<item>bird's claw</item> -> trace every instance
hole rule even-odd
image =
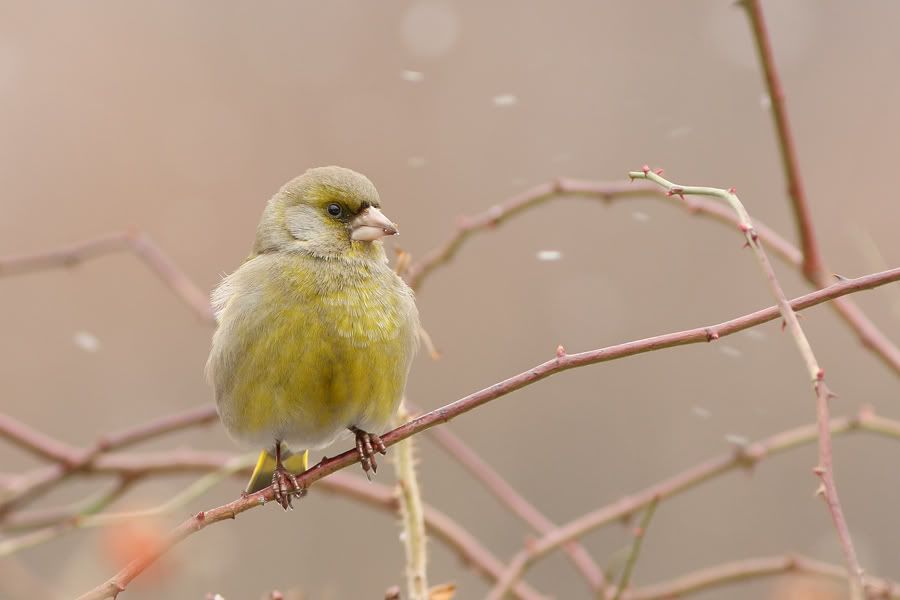
[[[368,479],[371,480],[374,473],[377,473],[376,453],[386,454],[386,447],[384,443],[378,435],[364,431],[355,427],[350,427],[351,431],[356,435],[356,449],[359,456],[362,467]]]
[[[278,466],[273,473],[272,482],[274,493],[274,499],[281,505],[284,510],[293,509],[292,500],[294,496],[302,497],[306,495],[307,491],[299,482],[296,475],[290,472],[282,466]]]

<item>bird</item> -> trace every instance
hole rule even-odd
[[[217,411],[227,433],[239,443],[262,449],[244,494],[253,493],[273,484],[275,500],[287,511],[293,497],[306,494],[295,475],[308,468],[308,452],[328,446],[341,436],[353,434],[361,465],[368,478],[377,470],[376,453],[387,453],[380,435],[390,424],[399,406],[418,344],[419,318],[413,291],[389,266],[382,239],[398,233],[397,226],[382,213],[379,195],[371,180],[347,167],[330,166],[313,168],[285,184],[265,205],[251,253],[235,271],[223,278],[210,297],[217,323],[205,372],[214,389]]]

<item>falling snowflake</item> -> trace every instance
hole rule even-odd
[[[415,83],[422,82],[424,79],[424,75],[422,72],[411,70],[405,70],[401,72],[401,78],[405,81]]]
[[[500,107],[507,107],[512,106],[518,103],[518,99],[515,95],[511,94],[502,94],[500,95],[494,96],[492,100],[495,106]]]
[[[84,331],[77,331],[73,337],[73,342],[81,349],[87,352],[93,353],[98,351],[100,346],[99,339],[91,333]]]
[[[557,250],[542,250],[537,252],[536,256],[538,260],[547,262],[560,260],[562,257],[562,252]]]

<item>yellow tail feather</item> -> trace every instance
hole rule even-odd
[[[271,485],[276,463],[274,458],[267,450],[263,450],[260,454],[256,465],[249,481],[245,489],[245,493],[253,493]],[[292,473],[297,474],[301,473],[307,469],[308,463],[308,451],[303,451],[283,459],[283,464],[286,469]]]

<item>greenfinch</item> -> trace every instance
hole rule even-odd
[[[418,341],[418,315],[411,288],[389,267],[381,238],[397,234],[397,227],[381,212],[378,191],[367,177],[348,169],[334,166],[311,169],[286,184],[269,201],[260,220],[252,252],[237,270],[224,278],[211,297],[217,320],[207,367],[222,424],[234,440],[263,449],[245,492],[251,493],[273,483],[276,500],[287,510],[293,496],[305,493],[294,474],[307,469],[308,450],[323,448],[348,431],[354,435],[362,467],[368,476],[377,469],[375,454],[386,450],[378,434],[388,427],[398,407]]]

